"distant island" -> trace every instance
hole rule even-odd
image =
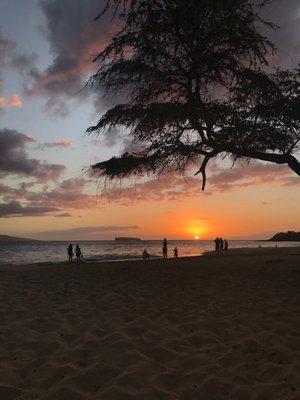
[[[300,232],[290,231],[286,232],[281,232],[276,234],[270,239],[267,240],[269,241],[291,241],[300,242]]]
[[[25,238],[17,237],[6,235],[0,235],[0,242],[37,242],[38,240],[31,239]]]
[[[143,239],[132,237],[117,237],[116,236],[115,241],[122,242],[132,243],[137,242],[141,242],[142,240]]]

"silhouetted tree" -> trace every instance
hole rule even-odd
[[[105,49],[93,60],[100,63],[100,68],[91,79],[92,85],[97,85],[106,93],[121,94],[126,99],[125,104],[118,104],[103,115],[95,126],[88,128],[88,132],[99,132],[120,125],[126,127],[132,142],[142,144],[141,150],[124,154],[93,165],[91,169],[108,178],[123,177],[138,174],[183,171],[190,163],[198,163],[199,168],[196,174],[202,173],[204,190],[206,179],[206,168],[209,160],[219,155],[230,155],[234,161],[240,158],[255,159],[287,165],[300,176],[300,164],[294,155],[300,147],[299,121],[300,117],[299,86],[299,69],[294,71],[270,70],[267,62],[276,51],[274,45],[258,31],[258,26],[262,25],[277,29],[274,25],[261,19],[261,10],[267,1],[235,0],[110,0],[97,19],[113,6],[115,15],[122,23],[122,27]]]

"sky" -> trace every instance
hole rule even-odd
[[[117,236],[132,236],[147,239],[193,239],[197,234],[202,239],[210,239],[218,235],[228,238],[266,238],[279,231],[300,230],[300,178],[284,166],[254,161],[250,163],[238,162],[233,166],[227,161],[217,160],[210,166],[206,191],[201,192],[201,179],[190,174],[149,177],[136,180],[107,183],[90,176],[88,169],[89,165],[121,153],[126,144],[126,132],[121,130],[97,136],[84,133],[107,109],[109,102],[97,88],[86,88],[85,83],[96,68],[92,62],[93,56],[104,47],[118,28],[111,19],[94,22],[94,18],[103,5],[103,0],[1,0],[0,5],[0,234],[14,235],[48,240],[89,239],[111,239]],[[298,0],[275,0],[264,12],[266,18],[276,23],[281,29],[266,32],[278,47],[278,55],[272,59],[272,64],[293,69],[300,61],[300,4]]]

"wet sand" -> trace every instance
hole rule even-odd
[[[267,400],[300,399],[300,248],[289,248],[231,250],[226,254],[170,260],[131,261],[94,264],[1,268],[0,276],[0,400],[68,400],[109,399],[124,400],[142,399],[151,400],[196,400],[248,399]]]

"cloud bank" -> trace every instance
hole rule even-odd
[[[35,206],[27,205],[23,206],[20,202],[12,200],[7,203],[0,203],[0,218],[16,217],[33,216],[42,216],[50,212],[54,212],[59,210],[58,209],[50,207],[44,206],[38,207],[40,206]]]
[[[300,186],[300,180],[298,176],[294,175],[287,166],[268,163],[268,164],[256,161],[252,161],[248,163],[240,161],[232,168],[221,168],[216,164],[211,167],[207,174],[208,178],[206,192],[201,192],[201,181],[199,177],[195,177],[189,173],[186,177],[172,174],[168,175],[164,175],[159,178],[152,178],[145,181],[138,181],[133,184],[125,181],[123,186],[115,183],[108,184],[102,192],[102,196],[110,202],[116,202],[127,206],[144,201],[182,201],[188,198],[206,196],[213,194],[233,191],[245,188],[249,188],[257,186],[282,187],[291,186]]]
[[[45,29],[45,36],[50,45],[51,53],[53,57],[52,61],[44,71],[39,71],[34,64],[34,54],[30,56],[24,55],[14,60],[13,66],[26,74],[26,79],[30,81],[26,88],[27,95],[31,97],[42,97],[46,99],[44,110],[49,113],[63,116],[68,112],[66,99],[86,98],[87,91],[83,90],[88,77],[97,67],[92,62],[94,55],[105,46],[113,31],[117,29],[111,19],[107,18],[99,23],[95,23],[94,18],[106,2],[103,0],[84,0],[84,6],[82,0],[45,0],[40,2],[41,9],[45,17],[46,24]]]
[[[34,236],[41,239],[46,238],[44,239],[66,240],[67,237],[70,240],[100,240],[105,238],[109,233],[111,237],[119,236],[118,235],[123,233],[129,234],[136,231],[140,228],[136,225],[130,226],[109,226],[92,226],[77,228],[63,230],[59,230],[45,231],[34,234]]]
[[[23,134],[15,130],[3,128],[5,129],[0,129],[0,176],[4,176],[13,174],[23,176],[35,178],[37,182],[56,181],[65,170],[65,166],[60,164],[51,164],[39,159],[30,158],[26,150],[26,145],[35,141],[31,136]]]
[[[2,198],[2,211],[0,217],[21,217],[32,216],[44,216],[67,217],[72,215],[71,212],[78,210],[100,208],[101,206],[97,200],[96,195],[91,195],[86,192],[88,181],[82,178],[64,180],[52,189],[44,187],[40,190],[31,190],[30,186],[21,184],[16,189],[4,184],[0,184],[0,195]],[[18,200],[19,204],[13,204],[16,197]]]

